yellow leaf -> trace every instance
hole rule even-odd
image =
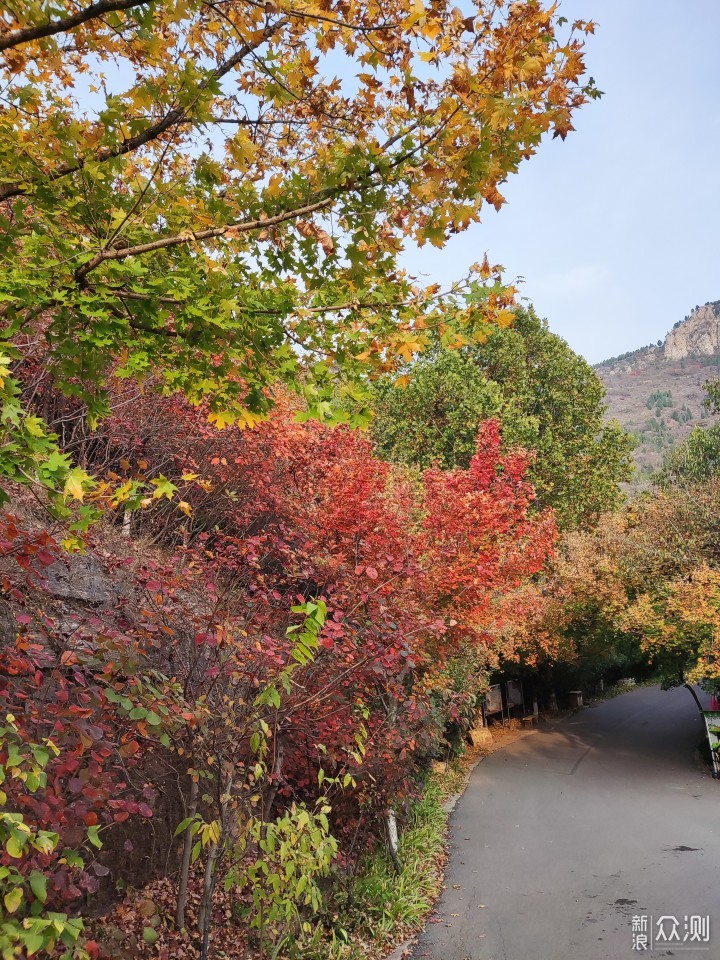
[[[78,537],[72,536],[62,539],[62,547],[69,553],[77,553],[75,552],[85,553],[85,544]]]
[[[498,312],[495,317],[495,321],[498,326],[506,328],[512,326],[515,319],[515,315],[512,311],[504,309]]]
[[[87,478],[87,474],[81,468],[75,468],[69,473],[64,486],[64,493],[65,499],[70,497],[83,503],[84,497],[84,490],[83,483]]]
[[[267,196],[272,197],[276,196],[280,193],[283,180],[283,175],[278,173],[273,175],[270,179],[265,192]]]
[[[36,437],[43,437],[45,432],[42,421],[38,417],[30,416],[25,419],[25,428],[30,435]]]
[[[237,413],[226,411],[221,412],[212,412],[209,416],[209,421],[215,425],[220,430],[233,425],[237,419]]]
[[[243,409],[238,412],[237,426],[241,429],[253,429],[266,418],[262,415],[259,415]]]

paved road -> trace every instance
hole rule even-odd
[[[690,693],[682,688],[664,693],[658,688],[642,688],[581,712],[514,743],[479,764],[451,819],[451,853],[444,896],[412,954],[413,960],[627,960],[638,956],[720,959],[720,785],[698,767],[694,754],[704,728]],[[692,953],[684,945],[658,943],[646,953],[633,949],[632,917],[648,916],[648,932],[657,935],[657,919],[664,915],[679,918],[678,935],[684,936],[685,916],[710,914],[710,944]],[[664,921],[663,930],[672,936],[672,921]]]

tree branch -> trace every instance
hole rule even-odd
[[[56,20],[50,20],[32,27],[19,28],[0,35],[0,52],[34,40],[42,39],[62,32],[66,32],[88,21],[108,13],[127,10],[137,7],[148,5],[152,0],[100,0],[72,15]]]
[[[81,281],[92,271],[105,261],[114,260],[123,260],[130,257],[178,246],[193,242],[222,237],[229,234],[231,238],[239,234],[267,228],[301,217],[325,208],[330,205],[341,189],[335,189],[316,200],[303,206],[263,219],[258,219],[197,231],[188,231],[146,243],[124,248],[102,250],[89,261],[75,271],[76,280]]]
[[[341,186],[321,191],[315,195],[317,199],[307,204],[264,219],[257,219],[196,231],[188,230],[178,234],[134,246],[117,249],[104,249],[75,271],[76,282],[84,283],[86,276],[104,262],[111,260],[123,260],[132,256],[136,256],[193,242],[219,238],[225,236],[234,237],[239,234],[269,228],[327,208],[337,196],[353,189],[372,186],[372,176],[378,171],[372,168],[361,178],[356,178]],[[391,169],[397,169],[404,163],[415,156],[436,138],[439,131],[435,131],[426,141],[421,141],[413,148],[398,155],[390,164]],[[457,107],[440,127],[442,131],[459,110]],[[386,142],[391,143],[397,141],[397,136]],[[382,149],[386,150],[387,144]]]
[[[114,148],[107,147],[98,151],[91,159],[95,162],[104,162],[134,151],[159,137],[173,127],[188,121],[192,106],[174,108],[166,113],[164,117],[138,134],[125,140]],[[211,83],[220,79],[242,62],[245,57],[259,47],[286,22],[286,18],[281,18],[266,27],[255,41],[245,44],[234,54],[218,66],[198,87],[198,95],[195,102]],[[72,161],[61,165],[53,171],[46,174],[47,179],[52,182],[83,169],[85,158],[77,158]],[[17,182],[8,184],[0,189],[0,201],[27,193],[26,187]]]
[[[412,301],[406,300],[377,302],[367,301],[350,301],[320,306],[307,306],[297,305],[283,310],[266,308],[242,308],[243,313],[254,315],[269,316],[284,316],[298,313],[319,314],[331,313],[350,310],[365,310],[394,309],[410,306]],[[110,288],[111,291],[121,298],[137,301],[158,303],[180,309],[184,306],[184,302],[171,297],[163,296],[155,296],[151,293],[144,294],[122,288]],[[150,328],[141,327],[141,329],[147,329],[151,332],[165,332]]]

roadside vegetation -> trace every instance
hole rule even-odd
[[[199,0],[105,0],[87,5],[39,0],[0,12],[0,318],[0,849],[0,953],[5,957],[355,960],[418,928],[441,886],[447,793],[462,777],[457,766],[492,679],[513,671],[548,697],[570,677],[591,678],[651,661],[669,675],[714,676],[718,581],[713,535],[716,481],[709,467],[689,470],[640,504],[623,507],[618,485],[629,473],[629,439],[605,418],[603,390],[592,370],[527,307],[486,257],[448,289],[420,285],[400,267],[400,253],[411,244],[441,246],[504,201],[500,188],[549,134],[565,139],[576,110],[598,94],[584,67],[583,42],[593,23],[569,23],[548,2],[478,2],[463,12],[451,3],[261,4]]]

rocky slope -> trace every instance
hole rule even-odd
[[[657,469],[666,453],[684,439],[697,426],[707,426],[717,418],[708,416],[703,408],[704,392],[702,385],[705,380],[720,376],[720,301],[696,307],[684,320],[677,323],[662,342],[607,360],[595,367],[606,387],[609,417],[615,419],[636,438],[635,460],[637,472],[633,487],[637,489],[647,485],[652,472]]]
[[[674,361],[692,357],[713,357],[720,354],[720,301],[716,301],[695,309],[685,321],[677,323],[667,336],[663,348],[664,360]]]

